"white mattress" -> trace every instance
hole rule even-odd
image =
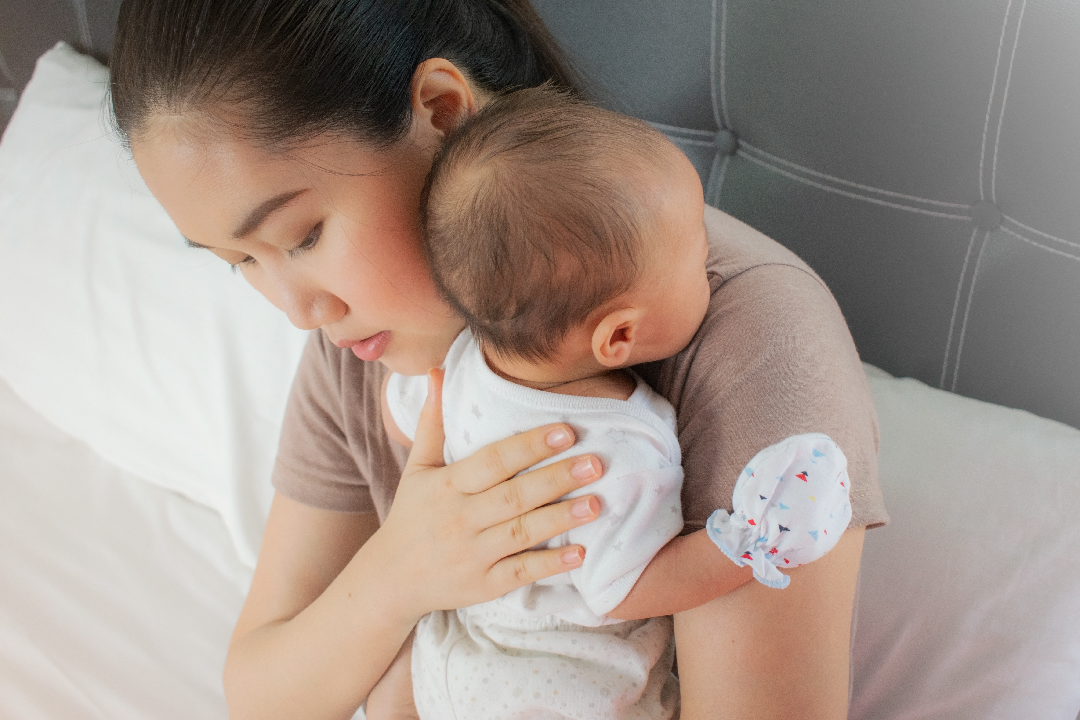
[[[9,386],[0,380],[0,717],[11,720],[72,720],[223,719],[227,716],[220,680],[228,639],[250,580],[251,570],[240,562],[220,517],[212,510],[118,470],[51,425],[14,396]]]

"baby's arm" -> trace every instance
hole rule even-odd
[[[741,473],[733,493],[734,513],[718,509],[709,519],[704,530],[672,540],[658,552],[624,600],[607,615],[617,619],[636,619],[688,610],[727,593],[753,577],[772,588],[785,588],[790,580],[776,568],[790,569],[820,558],[834,546],[847,526],[851,515],[849,499],[850,482],[846,472],[847,460],[837,445],[824,434],[806,434],[791,437],[759,452]]]
[[[642,619],[672,614],[691,609],[730,592],[753,578],[752,569],[746,566],[739,567],[726,558],[704,530],[674,538],[661,549],[645,569],[625,599],[607,615],[612,618],[622,620]]]
[[[411,673],[411,655],[413,634],[410,634],[393,662],[369,693],[365,707],[365,717],[369,720],[419,720],[414,700]]]

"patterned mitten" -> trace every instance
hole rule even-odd
[[[711,539],[738,566],[750,565],[757,581],[774,588],[785,588],[791,580],[777,569],[795,567],[820,558],[834,546],[848,525],[851,515],[846,458],[838,446],[825,434],[812,433],[792,436],[759,452],[740,474],[733,493],[733,514],[719,508],[708,519],[706,528]]]

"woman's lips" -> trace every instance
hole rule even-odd
[[[391,338],[391,331],[383,331],[350,345],[350,349],[359,359],[367,361],[376,361],[382,356]]]

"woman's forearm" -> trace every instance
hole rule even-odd
[[[323,592],[292,618],[271,619],[267,613],[258,613],[265,621],[248,623],[242,615],[226,661],[224,684],[231,718],[268,720],[304,718],[313,720],[350,718],[388,667],[417,620],[403,611],[405,604],[395,601],[379,557],[379,542],[374,538],[362,547]]]

